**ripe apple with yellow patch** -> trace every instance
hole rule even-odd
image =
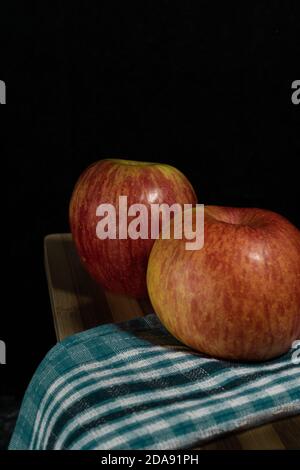
[[[197,251],[186,251],[184,239],[158,239],[153,246],[149,260],[147,275],[148,292],[155,311],[166,328],[179,340],[194,349],[215,357],[231,360],[250,361],[259,361],[271,359],[288,351],[295,340],[300,338],[300,231],[286,219],[278,214],[267,210],[251,208],[235,208],[208,206],[205,208],[204,225],[204,247]]]
[[[116,159],[106,159],[97,162],[90,166],[81,176],[75,187],[70,204],[70,224],[73,237],[78,253],[84,266],[94,279],[103,285],[105,289],[117,293],[141,298],[147,296],[146,273],[149,255],[155,239],[151,238],[151,206],[163,204],[172,205],[196,204],[197,200],[195,193],[188,179],[178,170],[171,165]],[[142,205],[146,212],[146,221],[149,228],[145,237],[138,234],[134,240],[130,235],[129,230],[135,216],[130,215],[130,207],[137,204]],[[105,209],[115,211],[116,225],[114,230],[107,229],[107,238],[98,237],[98,227],[103,228]],[[126,206],[125,223],[121,213],[125,197]],[[104,208],[104,212],[98,208]]]

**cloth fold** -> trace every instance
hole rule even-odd
[[[225,433],[247,428],[286,416],[300,413],[300,366],[292,362],[292,350],[282,357],[260,364],[236,363],[214,359],[188,349],[169,334],[154,314],[122,323],[105,325],[71,336],[55,346],[46,356],[38,368],[25,394],[9,449],[165,449],[192,448]]]

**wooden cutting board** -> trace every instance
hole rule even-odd
[[[154,312],[148,301],[138,301],[129,297],[108,293],[93,281],[81,265],[72,240],[71,234],[54,234],[46,237],[44,242],[45,266],[57,340],[60,341],[66,337],[96,326],[107,323],[124,321]],[[255,450],[266,449],[270,450],[277,449],[300,449],[300,415],[235,434],[231,434],[198,448],[200,449],[236,449]]]

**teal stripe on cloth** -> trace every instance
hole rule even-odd
[[[104,325],[70,337],[55,346],[47,355],[38,368],[25,394],[9,449],[156,449],[174,449],[191,448],[225,433],[247,428],[279,418],[300,413],[300,366],[292,361],[293,350],[281,357],[261,364],[239,363],[217,360],[191,350],[180,343],[165,330],[154,314],[123,323]]]

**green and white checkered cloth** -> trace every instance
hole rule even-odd
[[[38,368],[26,392],[9,449],[174,449],[191,448],[226,432],[243,429],[281,417],[300,413],[300,366],[292,362],[293,351],[278,359],[261,364],[232,363],[207,357],[186,348],[169,334],[153,314],[124,323],[104,325],[68,338],[51,350]]]

